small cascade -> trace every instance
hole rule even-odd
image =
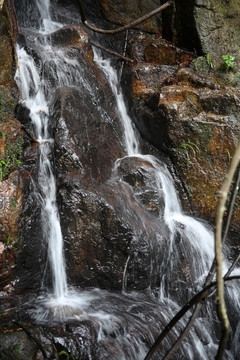
[[[195,254],[196,261],[194,278],[201,279],[208,272],[214,257],[214,242],[212,230],[207,226],[191,217],[184,215],[182,211],[180,202],[171,176],[165,164],[161,162],[152,155],[144,155],[140,153],[140,148],[132,122],[128,115],[124,101],[122,92],[118,93],[118,82],[117,73],[112,67],[109,60],[102,60],[98,52],[95,50],[95,60],[107,76],[116,99],[118,109],[124,130],[125,138],[125,144],[128,157],[134,156],[147,161],[151,164],[154,169],[155,181],[159,194],[159,200],[163,194],[165,206],[164,211],[164,220],[170,231],[170,238],[169,251],[166,262],[169,261],[170,269],[174,270],[175,255],[173,253],[173,243],[177,233],[189,243],[189,247]],[[160,291],[166,298],[167,296],[166,291]]]
[[[54,141],[49,132],[49,110],[48,105],[49,101],[46,97],[45,92],[44,81],[40,78],[39,71],[32,57],[24,49],[17,46],[18,66],[18,71],[16,75],[16,81],[21,91],[23,101],[25,105],[30,111],[30,116],[33,126],[34,136],[39,143],[40,155],[38,181],[42,205],[42,219],[43,229],[45,236],[45,240],[48,246],[49,261],[52,269],[53,287],[53,297],[57,299],[63,299],[67,291],[67,281],[65,269],[65,263],[63,249],[63,241],[56,200],[56,184],[52,162]],[[51,20],[49,10],[49,1],[42,1],[38,0],[37,4],[43,20],[48,19],[47,29],[43,26],[41,31],[45,32],[49,32],[49,23]],[[52,24],[51,29],[56,30],[56,25]]]
[[[91,321],[98,335],[96,341],[100,347],[107,343],[122,350],[112,360],[142,360],[158,334],[182,306],[169,290],[172,281],[169,276],[181,263],[181,257],[194,259],[191,270],[192,292],[202,286],[214,256],[213,232],[208,225],[189,216],[184,215],[171,175],[164,163],[152,155],[142,154],[134,125],[128,115],[122,92],[119,92],[117,74],[109,60],[102,59],[100,54],[96,50],[94,59],[107,78],[116,100],[116,110],[122,125],[126,156],[116,161],[113,178],[117,176],[122,159],[137,158],[150,165],[151,173],[159,200],[163,199],[164,209],[155,222],[164,222],[168,235],[167,244],[162,244],[163,238],[159,232],[155,234],[155,241],[164,260],[158,267],[161,279],[159,285],[157,298],[136,293],[128,293],[127,280],[128,267],[131,261],[131,255],[127,255],[123,271],[122,294],[114,294],[98,289],[87,291],[72,289],[67,280],[66,262],[64,254],[64,244],[57,204],[57,193],[54,163],[54,140],[52,126],[50,122],[50,105],[53,91],[64,86],[70,89],[84,86],[84,92],[92,97],[94,92],[90,84],[85,81],[82,70],[74,57],[69,56],[60,48],[51,46],[50,35],[65,25],[51,20],[50,0],[36,0],[37,9],[41,15],[40,29],[34,29],[37,35],[31,40],[35,47],[40,49],[42,65],[48,65],[51,81],[44,78],[44,70],[37,65],[35,60],[25,47],[17,46],[18,68],[16,78],[25,106],[29,109],[34,135],[39,145],[38,191],[42,209],[41,211],[44,239],[48,246],[48,259],[51,269],[53,289],[36,302],[30,312],[36,322],[45,323],[50,320],[54,323],[71,321],[76,322]],[[182,346],[180,358],[189,359],[212,359],[218,347],[209,334],[212,325],[203,317],[198,320],[186,343]],[[234,289],[234,305],[238,312],[239,297]],[[179,282],[177,291],[181,292],[186,285]],[[180,330],[178,326],[172,335],[175,339]],[[170,346],[168,339],[163,346],[163,351]],[[146,317],[142,315],[144,309],[149,313]],[[118,177],[117,181],[123,184],[123,180]],[[186,324],[186,319],[181,321],[181,325]],[[229,352],[227,359],[233,359]],[[152,258],[156,255],[153,250]],[[200,342],[200,332],[202,337]]]

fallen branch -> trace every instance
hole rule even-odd
[[[122,55],[116,52],[110,50],[93,41],[91,41],[91,44],[96,47],[104,51],[105,51],[110,54],[120,58],[123,60],[127,61],[128,62],[134,63],[134,60],[133,60],[129,58],[124,55]]]
[[[170,0],[156,9],[132,22],[119,28],[111,30],[106,30],[99,28],[93,26],[87,22],[85,10],[83,5],[82,0],[79,0],[80,12],[83,24],[89,29],[95,32],[101,33],[104,34],[113,34],[125,31],[134,27],[154,16],[165,9],[166,8],[173,4],[173,0]]]

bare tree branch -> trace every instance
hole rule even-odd
[[[204,302],[208,297],[209,290],[217,285],[217,282],[213,282],[207,286],[198,293],[192,298],[191,298],[189,302],[183,306],[170,322],[169,322],[150,349],[144,360],[150,360],[153,355],[158,351],[163,340],[171,330],[177,323],[192,307],[201,302]],[[224,278],[224,281],[228,281],[240,279],[240,275],[235,275],[237,276],[233,276]]]
[[[240,168],[238,165],[237,179],[236,179],[230,200],[230,203],[228,207],[227,214],[227,219],[224,231],[222,242],[222,244],[224,244],[229,230],[231,217],[233,212],[235,202],[239,187],[240,179]]]
[[[222,334],[216,358],[217,360],[221,360],[223,357],[230,331],[230,327],[224,300],[224,285],[222,265],[222,234],[223,220],[225,209],[225,207],[229,192],[232,181],[240,160],[240,142],[236,149],[231,162],[229,169],[227,173],[221,189],[219,193],[219,199],[216,214],[215,239],[215,245],[216,267],[217,289],[217,295],[216,299],[217,303],[218,315],[222,324]]]
[[[96,47],[104,51],[105,51],[110,54],[120,58],[123,60],[127,61],[128,62],[134,63],[134,60],[133,60],[129,58],[124,55],[122,55],[116,52],[110,50],[93,41],[91,41],[91,44]]]
[[[83,24],[92,31],[104,34],[113,34],[125,31],[125,30],[130,29],[136,26],[152,17],[156,15],[163,10],[173,4],[173,0],[170,0],[156,9],[132,22],[119,28],[111,30],[106,30],[99,28],[93,26],[87,22],[85,10],[83,5],[82,0],[79,0],[80,12]]]

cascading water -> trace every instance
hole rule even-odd
[[[18,71],[16,79],[21,92],[23,101],[29,110],[34,130],[34,136],[39,144],[40,153],[39,158],[38,186],[42,207],[42,220],[45,240],[48,244],[48,256],[52,271],[53,287],[53,292],[44,303],[43,310],[40,305],[35,314],[37,320],[43,321],[49,319],[49,313],[59,321],[72,319],[80,321],[90,319],[98,325],[98,343],[109,341],[110,336],[115,337],[115,341],[123,350],[111,359],[118,360],[142,360],[147,352],[147,346],[142,340],[134,335],[134,331],[148,333],[148,342],[152,343],[154,339],[153,333],[158,333],[180,307],[176,300],[168,291],[170,284],[169,273],[175,271],[176,263],[181,264],[181,259],[175,247],[179,238],[184,242],[183,253],[186,258],[190,257],[195,258],[191,273],[193,280],[193,291],[203,284],[204,278],[208,271],[214,256],[213,237],[211,229],[203,223],[183,214],[179,200],[170,174],[165,164],[153,156],[141,154],[138,140],[131,120],[128,116],[122,93],[118,91],[118,83],[117,74],[108,60],[102,60],[98,52],[95,52],[95,60],[107,77],[116,99],[116,108],[122,123],[126,152],[126,159],[132,157],[141,159],[150,164],[154,175],[154,183],[160,199],[164,198],[164,212],[162,216],[169,232],[168,244],[164,248],[164,263],[158,265],[161,276],[158,293],[158,303],[166,309],[158,322],[155,318],[155,324],[148,331],[149,324],[141,322],[137,309],[133,311],[135,303],[149,310],[153,320],[159,310],[151,309],[152,303],[148,302],[138,294],[120,295],[113,295],[109,302],[107,293],[99,290],[78,292],[69,288],[67,281],[66,269],[64,255],[64,245],[56,199],[56,182],[54,174],[54,141],[51,127],[49,123],[49,106],[52,90],[62,86],[75,87],[84,82],[78,62],[73,58],[67,56],[62,49],[51,47],[51,42],[46,35],[52,33],[64,25],[51,20],[49,0],[36,0],[36,4],[41,16],[41,24],[33,40],[34,46],[41,49],[42,62],[51,64],[54,79],[53,83],[45,84],[44,73],[24,47],[17,46],[18,64]],[[182,346],[182,356],[186,359],[209,359],[215,352],[217,346],[208,334],[208,323],[203,319],[199,319],[190,337],[189,342]],[[128,292],[126,278],[131,257],[128,255],[123,275],[123,292]],[[121,313],[111,306],[111,299],[118,299],[123,309]],[[197,335],[200,331],[207,346],[203,346]],[[85,84],[85,91],[92,95],[91,84]],[[156,234],[159,248],[163,248],[160,235]],[[117,173],[121,158],[116,162],[113,174]],[[238,295],[234,292],[235,304],[239,303]],[[131,325],[124,325],[131,321],[135,321],[135,328]],[[233,358],[229,352],[228,359]],[[193,343],[196,348],[193,353]]]
[[[63,251],[63,241],[56,202],[56,183],[52,165],[50,159],[52,155],[54,142],[49,133],[49,129],[48,118],[49,112],[47,100],[44,93],[44,85],[40,77],[33,59],[28,55],[24,49],[17,47],[18,61],[18,71],[16,79],[22,94],[23,101],[25,102],[26,107],[30,109],[30,116],[32,120],[35,136],[39,144],[40,152],[39,173],[38,182],[42,199],[42,219],[44,226],[45,237],[48,244],[49,258],[52,270],[53,282],[53,296],[58,299],[63,298],[67,290],[67,284]],[[46,17],[50,21],[49,8],[49,1],[41,2],[37,2],[43,18]]]
[[[158,159],[150,155],[143,155],[139,153],[139,145],[133,127],[131,120],[128,116],[122,93],[118,94],[118,80],[116,71],[111,66],[109,60],[102,60],[95,51],[95,58],[100,67],[102,68],[108,78],[117,101],[118,110],[121,118],[124,130],[127,155],[137,157],[146,160],[151,164],[155,171],[155,181],[160,197],[163,193],[165,203],[164,216],[165,222],[170,230],[170,236],[169,253],[167,257],[171,264],[171,269],[174,269],[174,263],[171,263],[172,249],[172,245],[171,244],[175,237],[176,233],[180,233],[180,236],[185,238],[189,242],[191,247],[196,253],[195,276],[196,280],[207,274],[214,257],[214,245],[213,234],[210,228],[191,217],[185,216],[182,212],[181,206],[170,174],[165,164],[161,163]],[[166,292],[163,292],[167,296]]]

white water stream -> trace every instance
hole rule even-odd
[[[28,54],[24,48],[17,47],[18,63],[18,69],[16,80],[21,91],[23,101],[29,110],[34,130],[34,135],[39,143],[40,159],[38,179],[42,205],[42,220],[45,237],[48,247],[48,255],[51,266],[53,282],[53,291],[46,304],[56,316],[65,316],[64,308],[61,312],[61,306],[67,306],[73,309],[81,309],[81,314],[87,317],[85,312],[92,300],[101,297],[101,293],[84,293],[79,294],[75,291],[69,290],[67,279],[64,255],[64,246],[56,200],[56,183],[52,163],[53,145],[54,141],[50,136],[48,120],[49,112],[49,99],[46,94],[44,80],[40,75],[34,59]],[[164,219],[170,232],[168,252],[166,260],[170,265],[169,272],[174,270],[174,264],[171,260],[176,233],[180,233],[192,249],[192,253],[186,256],[194,256],[194,276],[200,285],[209,269],[214,256],[213,234],[210,228],[201,222],[183,214],[172,178],[165,164],[152,156],[141,154],[138,140],[131,120],[128,115],[122,93],[118,93],[118,81],[117,74],[108,60],[103,60],[95,51],[95,60],[108,79],[116,99],[117,110],[122,121],[124,133],[127,157],[138,157],[149,162],[155,171],[155,177],[160,199],[163,195],[165,204]],[[45,47],[48,59],[57,64],[57,85],[75,85],[82,80],[81,75],[75,60],[66,59],[63,52],[53,49],[49,43],[45,42]],[[40,32],[44,35],[57,30],[63,25],[51,21],[49,0],[35,0],[41,14],[42,22]],[[113,332],[115,317],[99,312],[88,313],[88,317],[98,317],[101,321],[102,327],[106,330],[107,326]],[[170,308],[177,311],[178,305],[170,298],[163,280],[159,293],[159,300],[167,302]],[[194,338],[199,356],[203,359],[208,359],[208,354],[196,336]],[[139,350],[132,354],[132,359],[138,360],[143,358],[146,353],[145,344],[139,344]],[[235,300],[236,304],[239,303],[239,295],[233,290]],[[185,349],[189,359],[193,359],[191,351]],[[124,270],[124,277],[127,272],[129,257]],[[127,291],[127,286],[124,279],[123,291]],[[99,331],[99,340],[105,336]],[[121,359],[131,359],[122,354]],[[73,75],[69,70],[69,66],[74,69]],[[209,346],[216,347],[209,339]],[[197,327],[201,328],[201,323],[197,323]],[[38,316],[44,318],[45,313]],[[83,316],[75,314],[75,318]],[[60,311],[57,310],[58,304]],[[167,277],[167,273],[163,275]]]
[[[48,247],[49,261],[52,269],[53,287],[53,297],[59,301],[64,298],[67,292],[67,281],[63,248],[63,240],[56,201],[56,181],[53,171],[53,167],[50,160],[52,155],[54,142],[49,133],[49,122],[48,124],[49,110],[48,105],[49,101],[46,97],[44,90],[44,80],[40,77],[38,68],[32,57],[24,49],[17,46],[18,66],[18,70],[16,76],[16,81],[21,91],[22,99],[26,106],[30,111],[30,117],[32,121],[34,132],[34,136],[39,143],[40,155],[38,182],[40,190],[42,205],[42,219],[43,229]],[[41,32],[45,34],[58,29],[59,25],[51,21],[49,10],[49,0],[42,1],[37,0],[37,5],[40,11],[43,22]],[[50,48],[50,44],[46,44],[46,47]]]
[[[140,148],[132,122],[128,115],[122,92],[118,93],[118,79],[116,71],[112,67],[109,60],[103,60],[98,56],[98,52],[95,52],[95,60],[107,76],[113,92],[116,98],[118,110],[121,118],[124,130],[127,155],[129,157],[131,156],[138,157],[149,162],[155,170],[155,183],[158,185],[159,199],[163,193],[164,197],[165,206],[164,213],[164,219],[170,231],[169,254],[170,259],[172,249],[171,244],[177,232],[181,232],[181,236],[187,239],[190,245],[195,251],[197,255],[195,259],[196,265],[196,279],[200,279],[204,274],[206,276],[214,257],[214,242],[213,233],[209,227],[189,216],[185,216],[182,211],[180,202],[171,176],[165,164],[159,161],[158,159],[151,155],[141,155],[139,148]],[[167,297],[168,295],[162,290],[162,296]],[[174,263],[170,268],[174,269]]]

